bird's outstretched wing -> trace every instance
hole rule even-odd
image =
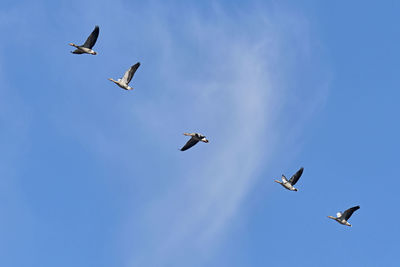
[[[137,63],[129,68],[125,73],[122,79],[122,81],[124,81],[127,85],[130,82],[133,76],[139,67],[140,66],[140,62]]]
[[[99,27],[97,26],[95,26],[95,28],[91,34],[89,36],[85,42],[83,46],[83,47],[87,48],[92,49],[92,48],[95,44],[97,40],[99,33]]]
[[[196,140],[193,136],[181,149],[181,151],[184,151],[190,148],[198,143],[200,141]]]
[[[352,216],[353,212],[359,209],[360,207],[361,206],[357,206],[350,208],[345,211],[344,212],[342,215],[342,216],[346,221]]]
[[[295,185],[301,176],[303,172],[304,168],[302,166],[290,179],[289,181],[291,185]]]

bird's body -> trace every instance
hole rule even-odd
[[[359,209],[360,208],[359,206],[355,206],[355,207],[350,208],[346,210],[343,214],[340,212],[339,212],[335,215],[338,217],[331,216],[327,216],[327,217],[332,219],[343,225],[350,226],[350,227],[352,226],[348,221],[348,219],[352,216],[353,212]]]
[[[303,172],[304,168],[302,166],[288,181],[285,176],[286,175],[282,175],[282,182],[278,180],[273,180],[276,182],[280,184],[287,189],[291,191],[298,191],[294,186],[297,182],[301,176]]]
[[[129,82],[130,82],[137,69],[139,68],[140,64],[140,62],[137,63],[129,68],[121,79],[115,80],[111,78],[108,79],[113,82],[119,86],[121,88],[127,90],[131,90],[134,88],[129,86]]]
[[[93,50],[92,49],[81,46],[78,46],[72,43],[68,44],[77,48],[73,51],[71,51],[71,53],[76,54],[90,54],[95,55],[98,53]]]
[[[195,145],[200,141],[206,143],[208,143],[209,142],[204,135],[197,133],[184,133],[185,136],[191,136],[191,138],[181,149],[181,151],[184,151],[190,148]]]
[[[277,182],[281,184],[282,186],[291,191],[297,191],[296,187],[295,189],[294,187],[286,178],[283,174],[282,176],[282,182],[276,180],[275,182]]]
[[[98,53],[91,49],[94,47],[94,46],[97,40],[99,33],[99,27],[95,25],[95,29],[93,31],[89,36],[83,45],[80,46],[73,43],[70,43],[68,44],[76,48],[73,52],[72,50],[71,53],[76,54],[88,54],[95,55]]]
[[[111,78],[108,79],[113,82],[119,86],[121,88],[125,90],[133,90],[133,87],[131,87],[126,83],[121,80],[122,79],[115,80]]]

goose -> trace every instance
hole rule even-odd
[[[191,137],[187,143],[179,150],[184,151],[192,147],[198,143],[200,141],[205,142],[203,143],[207,143],[209,142],[204,135],[197,133],[184,133],[185,136],[191,136]]]
[[[71,53],[76,54],[88,54],[95,55],[98,53],[92,50],[92,49],[96,42],[99,34],[99,26],[96,25],[95,28],[89,36],[83,45],[79,46],[73,43],[70,43],[68,44],[76,48],[76,50],[72,51],[71,52]]]
[[[278,180],[273,180],[276,182],[280,184],[287,189],[291,191],[298,191],[297,189],[293,187],[297,182],[301,176],[303,172],[304,168],[302,167],[290,178],[289,182],[286,178],[282,173],[282,182]]]
[[[116,81],[110,77],[109,80],[113,82],[123,89],[128,90],[132,90],[133,88],[128,85],[136,71],[139,67],[140,66],[140,62],[137,63],[129,68],[125,73],[124,76]]]
[[[361,207],[359,206],[356,206],[352,207],[343,212],[343,214],[340,212],[339,212],[335,215],[338,217],[328,216],[327,217],[337,221],[339,223],[343,225],[352,226],[347,220],[352,216],[353,212],[359,209]]]

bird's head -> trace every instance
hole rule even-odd
[[[90,53],[93,55],[97,55],[97,52],[93,51]]]
[[[298,189],[294,188],[294,191],[298,191]]]
[[[208,140],[205,138],[204,138],[202,140],[204,143],[208,143],[210,141]]]

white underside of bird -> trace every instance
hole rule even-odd
[[[337,215],[337,217],[329,216],[327,217],[332,219],[343,225],[349,226],[351,227],[352,225],[344,219],[339,217],[342,217],[341,216],[341,214],[339,213]],[[339,214],[340,214],[340,216],[338,215]]]
[[[76,53],[96,55],[98,53],[93,50],[92,49],[81,46],[76,45],[72,43],[68,44],[76,48],[76,50],[71,52],[71,53],[75,53],[76,55]]]
[[[289,182],[283,174],[282,177],[282,182],[278,180],[273,180],[276,182],[280,184],[287,189],[291,191],[298,191],[293,185],[289,183]]]
[[[127,83],[125,83],[120,79],[117,80],[117,81],[111,78],[108,79],[113,82],[119,86],[121,88],[127,90],[132,90],[133,88],[134,87],[130,87]]]

